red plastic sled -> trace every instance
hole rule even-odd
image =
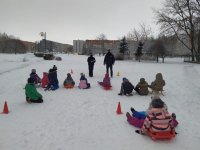
[[[155,132],[147,131],[147,134],[154,140],[155,140],[170,139],[175,137],[176,136],[175,131],[171,131],[161,132]]]
[[[65,85],[64,87],[68,89],[70,89],[74,87],[74,85]]]
[[[112,86],[103,86],[102,85],[103,89],[107,90],[111,90],[112,88]]]

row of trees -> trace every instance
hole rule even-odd
[[[193,61],[200,61],[200,0],[165,0],[165,2],[162,9],[158,10],[154,10],[157,19],[157,23],[159,24],[161,28],[159,37],[155,39],[153,37],[151,28],[144,24],[140,24],[140,29],[134,29],[127,34],[127,40],[133,40],[138,42],[139,44],[138,48],[135,53],[136,59],[140,60],[142,47],[147,41],[151,41],[151,46],[149,46],[148,52],[157,57],[157,62],[159,56],[163,58],[167,55],[166,47],[168,47],[175,44],[173,43],[178,41],[187,48],[191,55]],[[124,54],[124,51],[128,51],[127,47],[127,43],[124,36],[121,41],[120,48],[120,52]]]
[[[26,51],[26,47],[24,43],[24,42],[17,38],[11,35],[7,35],[6,33],[0,33],[0,53],[25,53]]]
[[[174,36],[191,52],[192,58],[192,62],[193,60],[194,62],[196,57],[196,61],[200,61],[200,1],[198,0],[165,0],[164,7],[160,10],[154,10],[155,13],[157,17],[157,23],[161,25],[161,33],[166,36]]]

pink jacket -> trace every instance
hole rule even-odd
[[[86,80],[80,80],[79,87],[81,89],[86,89],[87,87],[87,85]]]

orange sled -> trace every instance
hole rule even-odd
[[[73,86],[75,85],[65,85],[64,87],[68,89],[71,88],[75,87]]]
[[[154,140],[155,140],[170,139],[175,137],[176,136],[175,131],[171,131],[159,132],[155,132],[147,131],[147,134]]]

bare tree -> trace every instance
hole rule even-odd
[[[105,34],[102,33],[100,34],[95,38],[98,40],[107,40],[107,38]]]
[[[154,10],[157,16],[157,22],[161,25],[161,29],[164,34],[168,36],[169,35],[175,35],[180,42],[191,51],[192,57],[193,62],[196,55],[196,60],[200,61],[200,56],[195,44],[196,36],[196,32],[198,29],[198,23],[197,19],[199,18],[199,8],[200,8],[199,4],[199,0],[166,0],[164,6],[165,7],[160,10]]]
[[[139,41],[144,42],[150,38],[152,37],[152,30],[150,26],[145,25],[145,23],[140,23],[140,27],[139,29],[135,29],[135,28],[127,34],[127,39],[129,40],[133,40],[139,42]]]
[[[107,40],[106,35],[102,33],[96,37],[96,40],[99,40],[101,43],[101,49],[103,56],[105,53],[105,40]]]

